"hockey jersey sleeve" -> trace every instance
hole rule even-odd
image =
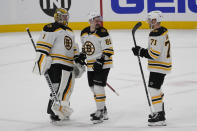
[[[112,55],[114,55],[113,45],[110,37],[108,33],[109,32],[106,32],[106,36],[102,37],[101,38],[101,45],[103,54],[109,57]]]
[[[52,47],[55,40],[55,32],[50,32],[42,31],[42,32],[36,44],[36,51],[39,52],[40,52],[46,55],[49,55],[49,53]]]
[[[55,40],[55,33],[53,32],[42,31],[42,32],[36,44],[36,55],[35,64],[33,69],[33,73],[37,74],[42,75],[49,69],[52,61],[51,56],[50,58],[49,53],[52,47]]]

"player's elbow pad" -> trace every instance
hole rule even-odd
[[[35,74],[42,75],[44,75],[46,71],[50,68],[52,62],[52,58],[49,56],[47,56],[47,55],[40,52],[37,52],[36,55],[35,64],[33,68],[33,71],[31,71]]]

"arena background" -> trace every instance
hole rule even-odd
[[[1,12],[0,17],[1,18],[0,25],[0,32],[18,32],[25,31],[25,28],[28,27],[33,31],[40,31],[45,24],[48,23],[53,22],[53,17],[52,17],[46,13],[53,12],[55,8],[59,7],[63,7],[69,9],[70,16],[70,20],[69,26],[75,30],[79,30],[85,27],[88,23],[87,15],[89,11],[96,10],[100,10],[103,16],[104,20],[104,26],[109,29],[128,29],[132,28],[134,24],[138,21],[143,21],[142,29],[146,29],[148,26],[145,22],[147,13],[152,10],[161,10],[164,14],[165,22],[162,23],[169,29],[193,29],[197,28],[197,4],[196,0],[13,0],[1,0],[0,11]]]

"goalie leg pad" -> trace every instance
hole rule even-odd
[[[61,101],[67,101],[65,102],[69,103],[71,94],[72,94],[73,89],[74,85],[73,87],[75,81],[74,77],[74,73],[73,75],[72,72],[64,70],[62,70],[62,76],[60,86],[58,92],[58,96]]]
[[[62,101],[61,104],[60,110],[63,114],[64,115],[64,119],[68,119],[71,114],[73,113],[73,109],[71,108],[70,107],[69,103],[65,102],[67,101]]]
[[[69,103],[70,97],[72,93],[73,89],[73,85],[75,81],[74,78],[74,74],[72,74],[72,71],[67,71],[61,68],[57,68],[61,66],[55,64],[53,65],[52,65],[49,71],[49,75],[54,86],[55,85],[59,87],[54,89],[57,91],[57,95],[58,99],[61,103],[60,104],[56,103],[53,103],[51,106],[51,111],[54,113],[48,113],[53,115],[54,114],[58,116],[62,120],[66,118],[65,116],[68,116],[73,112],[68,105],[69,108],[67,108],[67,104],[63,104],[64,102]]]
[[[57,94],[58,96],[58,98],[61,102],[61,106],[59,107],[59,111],[62,112],[58,115],[64,115],[59,117],[61,117],[61,119],[65,119],[69,117],[72,114],[73,110],[74,109],[70,108],[69,103],[71,94],[72,94],[75,80],[75,76],[72,72],[64,70],[62,70],[62,75],[60,84],[59,89]]]
[[[54,114],[60,118],[60,119],[64,119],[64,115],[60,109],[61,109],[60,101],[54,101],[52,105],[51,109],[54,113]]]

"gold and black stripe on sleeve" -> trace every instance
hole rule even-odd
[[[46,42],[40,41],[38,41],[36,45],[36,51],[41,52],[47,55],[49,55],[49,53],[52,47],[52,44]]]
[[[112,47],[108,48],[103,50],[103,54],[109,57],[112,55],[114,55],[114,51]]]
[[[74,46],[74,52],[75,56],[77,54],[79,54],[79,53],[76,46]]]
[[[88,68],[92,68],[94,64],[96,61],[97,60],[88,60],[87,62],[87,66]],[[112,64],[113,63],[112,58],[111,56],[108,60],[104,60],[104,65]]]
[[[87,62],[87,66],[88,68],[92,68],[94,64],[96,61],[97,60],[88,60]]]
[[[113,63],[112,59],[112,55],[108,60],[104,60],[104,65],[112,64]]]
[[[159,51],[153,50],[151,47],[148,51],[149,56],[153,59],[157,59],[159,57],[160,53]]]
[[[171,62],[169,63],[157,61],[153,61],[149,60],[148,63],[148,68],[159,69],[165,70],[166,71],[170,71],[172,68],[172,63]]]

